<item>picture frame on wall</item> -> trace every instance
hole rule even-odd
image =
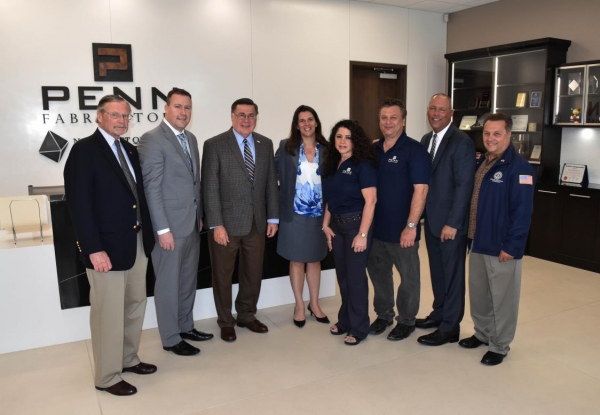
[[[531,93],[529,106],[533,108],[537,108],[541,107],[541,103],[542,91],[532,91]]]

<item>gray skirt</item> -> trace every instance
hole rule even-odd
[[[305,263],[318,262],[325,258],[327,254],[327,247],[325,235],[322,231],[322,227],[323,217],[310,217],[299,215],[294,212],[292,221],[288,222],[281,221],[279,225],[277,251],[279,255],[288,260],[292,261]]]

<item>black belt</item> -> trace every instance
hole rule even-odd
[[[362,214],[356,214],[348,216],[342,215],[337,215],[333,214],[332,217],[332,221],[335,223],[339,224],[343,224],[350,223],[358,221],[362,219]]]

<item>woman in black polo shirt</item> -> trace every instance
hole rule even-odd
[[[323,228],[329,248],[333,253],[342,302],[338,315],[338,322],[330,328],[331,335],[346,335],[344,341],[348,345],[357,345],[369,334],[368,298],[368,282],[366,272],[366,265],[372,238],[371,225],[373,218],[376,200],[377,175],[375,170],[376,158],[369,140],[359,123],[348,120],[341,120],[333,128],[329,139],[330,144],[326,153],[323,169],[323,193],[326,204],[323,222]]]

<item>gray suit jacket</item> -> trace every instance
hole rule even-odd
[[[285,150],[286,139],[280,141],[279,147],[275,155],[276,167],[280,184],[280,220],[287,222],[292,221],[294,210],[294,204],[295,190],[299,157],[299,148],[294,156],[288,154]],[[324,146],[319,145],[319,167],[322,167],[324,160]]]
[[[138,148],[144,180],[144,186],[153,225],[155,232],[169,227],[175,238],[188,237],[195,229],[196,221],[200,222],[203,215],[202,209],[199,168],[199,155],[196,137],[189,131],[185,131],[188,141],[193,164],[193,174],[190,169],[187,158],[179,141],[173,131],[162,121],[159,126],[142,135]]]
[[[250,231],[254,220],[259,232],[265,232],[267,219],[275,219],[279,218],[278,200],[279,194],[277,187],[275,166],[272,140],[255,132],[253,136],[255,145],[255,180],[251,181],[241,152],[232,129],[209,139],[204,143],[202,164],[202,182],[204,206],[206,214],[206,227],[224,226],[230,236],[246,236]]]
[[[435,235],[439,235],[444,225],[450,226],[457,229],[457,235],[466,234],[468,227],[468,215],[473,188],[475,169],[475,146],[470,137],[451,124],[437,150],[434,158],[430,183],[426,201],[425,214],[426,220]],[[431,132],[423,136],[421,143],[428,149],[433,134]]]

